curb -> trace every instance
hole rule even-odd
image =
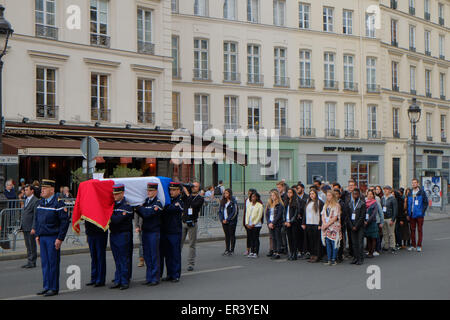
[[[88,246],[83,246],[81,247],[73,248],[61,249],[61,256],[88,253],[90,252]],[[0,261],[5,261],[25,259],[27,258],[26,252],[19,252],[15,253],[9,253],[0,255]],[[222,241],[226,238],[222,236],[218,237],[198,238],[197,243],[209,242]],[[235,239],[245,239],[247,235],[238,235]],[[266,237],[270,234],[266,233],[262,233],[264,234],[260,234],[260,237]],[[134,248],[139,248],[139,244],[134,242]],[[109,245],[106,249],[106,251],[111,251]],[[38,257],[40,257],[40,253],[38,251]],[[184,243],[188,243],[187,241]]]

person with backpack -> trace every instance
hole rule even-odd
[[[220,180],[218,185],[215,187],[214,192],[214,196],[222,196],[224,193],[225,189],[223,185],[223,181],[221,180]]]

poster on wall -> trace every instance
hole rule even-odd
[[[442,184],[441,177],[423,177],[422,180],[422,184],[427,195],[429,203],[429,206],[434,207],[441,207],[442,203]]]

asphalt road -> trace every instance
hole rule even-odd
[[[194,272],[187,272],[184,265],[180,283],[163,283],[155,287],[142,286],[145,276],[145,268],[138,268],[135,249],[133,277],[130,289],[124,291],[112,290],[107,287],[95,288],[84,286],[90,279],[90,259],[88,254],[62,256],[60,285],[61,291],[59,296],[48,298],[39,297],[34,294],[42,288],[42,277],[39,259],[38,268],[25,270],[20,268],[24,261],[0,261],[0,299],[104,299],[108,300],[121,299],[217,299],[221,300],[240,299],[268,299],[272,300],[311,299],[450,299],[450,219],[426,222],[424,232],[425,236],[423,253],[400,251],[397,255],[385,254],[373,259],[366,259],[363,266],[350,265],[348,260],[334,267],[308,263],[303,260],[290,262],[285,259],[274,261],[265,256],[268,246],[268,237],[261,238],[261,257],[257,259],[250,259],[243,256],[245,240],[237,240],[236,255],[232,257],[221,257],[224,247],[222,242],[200,243],[197,250],[197,264]],[[78,265],[81,269],[81,290],[67,290],[66,283],[68,276],[66,270],[69,265]],[[369,276],[367,269],[371,265],[380,266],[381,276],[381,289],[368,290],[366,282]],[[111,281],[115,270],[112,255],[107,252],[107,282]],[[183,250],[183,262],[185,262],[187,250]]]

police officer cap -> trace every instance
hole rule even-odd
[[[41,183],[41,187],[55,187],[55,183],[56,184],[54,180],[46,179],[42,179]]]
[[[158,183],[154,183],[150,182],[147,185],[147,190],[158,190]]]
[[[113,187],[113,194],[117,194],[125,191],[125,187],[124,184],[115,184]]]
[[[181,188],[181,184],[178,182],[170,182],[169,188],[172,189],[179,189]]]

